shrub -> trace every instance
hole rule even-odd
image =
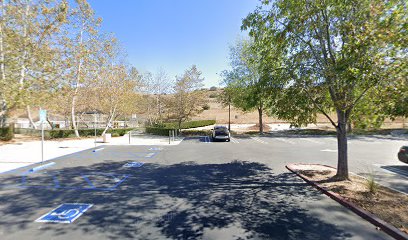
[[[211,107],[207,104],[203,106],[202,109],[205,110],[209,110],[210,108]]]
[[[210,87],[209,91],[216,91],[217,89],[217,87],[213,86],[211,87]]]
[[[11,140],[14,138],[14,127],[12,126],[8,126],[10,127],[0,128],[0,140],[6,141],[10,141]]]
[[[132,130],[134,130],[134,128],[124,128],[122,129],[111,129],[106,132],[111,133],[116,133],[120,136],[124,136],[128,132]]]
[[[114,132],[110,135],[113,137],[118,137],[121,135],[117,132]]]
[[[181,129],[187,129],[191,128],[202,127],[210,125],[214,125],[216,121],[214,120],[199,120],[195,121],[181,122]],[[173,122],[169,123],[165,123],[158,125],[154,126],[157,127],[173,129],[178,129],[178,123],[176,122]]]
[[[65,138],[74,138],[75,136],[75,131],[71,129],[56,129],[52,130],[45,130],[44,132],[44,136],[46,139]],[[15,132],[32,136],[41,136],[41,130],[29,129],[16,129]],[[113,137],[113,135],[122,136],[124,135],[129,131],[133,130],[133,128],[126,128],[124,129],[109,129],[106,133],[111,133]],[[78,131],[81,137],[85,137],[94,136],[95,134],[95,129],[79,129]],[[96,132],[97,136],[101,136],[104,130],[105,129],[96,129]]]
[[[209,98],[217,98],[218,95],[215,93],[213,93],[209,95]]]
[[[370,174],[366,181],[366,186],[369,192],[369,193],[373,194],[377,192],[379,186],[376,182],[374,178],[373,174]]]
[[[181,133],[181,135],[186,136],[209,136],[213,133],[212,132],[211,130],[183,130]]]
[[[149,133],[155,135],[167,136],[169,135],[169,131],[175,130],[174,128],[170,128],[156,127],[146,127],[146,133]]]
[[[48,135],[48,138],[52,138],[50,139],[57,138],[67,138],[71,135],[73,135],[75,134],[74,130],[64,130],[58,129],[60,130],[49,130],[45,131],[45,135]]]

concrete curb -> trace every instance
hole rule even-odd
[[[285,166],[288,170],[294,173],[306,182],[319,190],[331,198],[352,211],[364,219],[368,221],[392,237],[398,240],[408,240],[408,235],[404,233],[395,227],[388,223],[380,219],[374,215],[363,209],[348,201],[336,193],[327,190],[323,187],[320,186],[314,182],[307,179],[298,173],[294,168],[297,164],[289,164]],[[308,164],[311,165],[318,165],[328,167],[334,169],[333,167],[321,164]]]

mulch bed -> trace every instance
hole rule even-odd
[[[321,187],[327,190],[338,194],[346,200],[367,211],[397,228],[403,232],[408,234],[408,195],[388,188],[380,185],[376,185],[376,192],[370,192],[368,186],[368,180],[362,177],[355,175],[350,175],[350,180],[342,181],[335,181],[331,178],[336,174],[336,169],[322,165],[306,164],[296,164],[296,169],[293,169],[305,178],[317,184]]]

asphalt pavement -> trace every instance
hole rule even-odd
[[[102,146],[98,151],[86,150],[47,161],[45,167],[33,172],[29,170],[39,164],[21,168],[11,172],[0,174],[0,239],[238,239],[389,239],[389,236],[378,230],[374,226],[305,183],[285,168],[287,163],[302,162],[320,163],[336,166],[336,140],[331,137],[295,137],[248,136],[233,138],[231,142],[213,142],[207,137],[186,138],[179,146]],[[405,138],[368,137],[350,139],[350,170],[362,174],[373,173],[383,175],[383,182],[401,191],[407,191],[406,166],[396,160],[396,152],[400,144],[408,142]]]

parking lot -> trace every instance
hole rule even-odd
[[[102,146],[95,151],[89,149],[47,161],[45,167],[36,171],[29,171],[38,164],[1,174],[0,195],[0,239],[225,239],[388,239],[389,237],[364,220],[308,185],[286,170],[285,164],[297,162],[337,165],[336,139],[332,137],[247,136],[233,137],[229,143],[213,142],[209,137],[186,137],[180,145],[168,146]],[[408,142],[405,137],[354,137],[349,140],[349,154],[350,170],[359,174],[374,174],[380,183],[403,192],[408,192],[407,167],[396,159],[396,152],[401,145]]]

